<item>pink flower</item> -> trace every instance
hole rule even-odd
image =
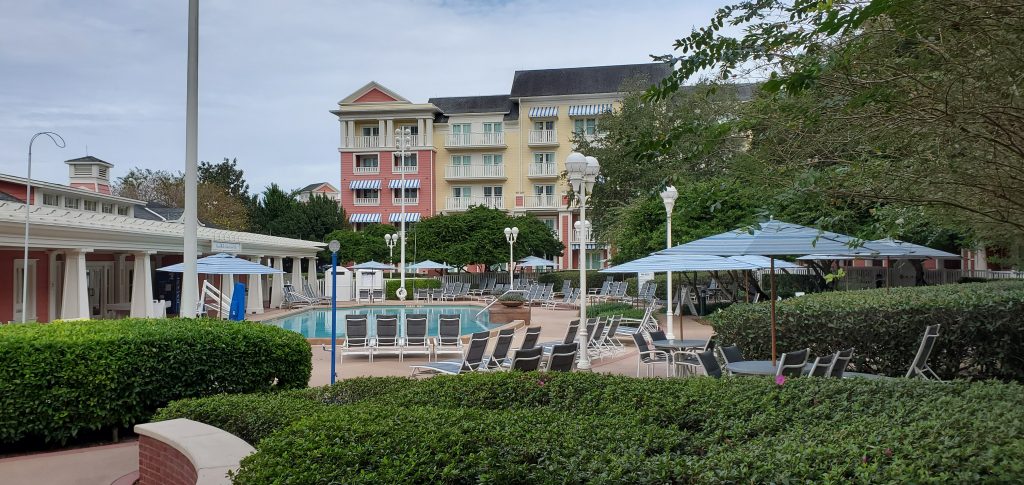
[[[775,383],[780,386],[781,386],[785,383],[786,379],[786,377],[782,375],[778,375],[775,379]]]

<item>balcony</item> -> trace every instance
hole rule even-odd
[[[466,148],[489,147],[505,147],[504,133],[500,132],[492,133],[476,133],[448,134],[445,139],[445,148]]]
[[[354,198],[354,206],[378,206],[380,202],[380,198],[374,197],[376,198]]]
[[[445,179],[506,179],[504,165],[482,165],[472,164],[470,165],[450,165],[445,167]]]
[[[343,148],[379,148],[383,146],[384,138],[380,136],[350,136],[345,138],[345,142]]]
[[[555,162],[530,162],[528,169],[528,177],[537,178],[550,178],[559,176],[557,165]]]
[[[418,204],[418,197],[404,197],[404,203],[406,206]],[[400,206],[403,204],[403,197],[393,197],[393,206]]]
[[[408,165],[404,166],[400,165],[392,165],[392,173],[395,174],[403,174],[401,173],[410,174],[414,174],[418,173],[418,165]]]
[[[379,174],[380,170],[379,166],[375,165],[376,166],[355,166],[353,172],[355,174]]]
[[[528,144],[531,146],[558,145],[557,130],[551,129],[553,130],[530,130],[529,133]]]
[[[503,197],[475,196],[471,197],[448,197],[446,200],[446,210],[451,211],[463,211],[472,206],[484,206],[497,209],[504,209],[504,201]]]
[[[555,195],[529,195],[525,196],[525,208],[530,209],[558,209],[561,204],[561,196]]]

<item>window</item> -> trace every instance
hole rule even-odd
[[[354,173],[379,173],[379,160],[377,154],[359,154],[355,156],[355,162]]]
[[[106,203],[102,203],[101,206],[101,212],[109,214],[113,214],[113,204]]]
[[[355,198],[360,199],[379,199],[379,189],[355,189]]]
[[[601,256],[600,252],[594,251],[586,253],[586,269],[601,269]]]
[[[498,198],[502,197],[502,192],[503,186],[486,186],[482,188],[485,197],[493,197]]]
[[[467,198],[471,197],[471,187],[467,186],[456,186],[452,188],[452,196],[455,198]]]
[[[379,126],[363,126],[362,129],[362,136],[379,136]]]
[[[118,215],[127,216],[129,213],[129,207],[127,206],[122,206],[118,205],[116,210]]]
[[[84,200],[83,202],[84,210],[89,211],[96,211],[97,209],[97,201],[91,200]]]
[[[471,155],[453,155],[451,158],[453,166],[467,166],[471,164]]]
[[[534,185],[534,191],[535,195],[542,196],[554,196],[554,185]]]
[[[418,193],[419,189],[413,188],[406,188],[405,191],[405,195],[406,203],[416,203],[412,201],[418,200]],[[396,201],[402,198],[402,189],[393,189],[393,197]]]
[[[451,133],[454,135],[470,135],[471,124],[467,123],[462,123],[460,124],[451,124]]]
[[[502,133],[503,124],[500,122],[489,122],[487,123],[483,123],[483,129],[484,133]]]
[[[43,198],[42,201],[43,205],[54,206],[59,206],[59,198],[56,194],[51,194],[45,193],[47,194],[43,194]]]
[[[557,223],[556,219],[552,218],[541,218],[541,220],[552,232],[552,233],[557,235],[557,231],[556,227]]]
[[[498,166],[502,165],[503,161],[503,155],[499,154],[483,154],[483,164],[485,165]]]
[[[415,136],[419,134],[418,131],[418,125],[414,124],[410,125],[401,125],[396,128],[402,129],[403,128],[408,128],[410,132],[411,135]]]
[[[75,198],[65,197],[65,207],[73,209],[79,209],[81,204],[81,199]]]
[[[574,132],[581,134],[588,135],[588,136],[597,134],[597,118],[580,118],[574,120]]]
[[[534,161],[538,163],[549,163],[553,162],[554,158],[554,153],[548,152],[542,153],[534,153]]]
[[[554,130],[554,121],[535,121],[534,124],[534,130]]]
[[[415,172],[418,164],[417,153],[407,153],[403,159],[400,153],[395,152],[394,154],[394,166],[396,173],[404,166],[406,173]]]

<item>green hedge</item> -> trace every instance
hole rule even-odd
[[[561,291],[563,280],[569,280],[572,287],[575,288],[579,287],[579,282],[580,278],[578,269],[568,271],[558,271],[543,273],[539,274],[537,278],[538,283],[543,284],[553,284],[555,291]],[[605,280],[612,275],[601,273],[595,270],[586,270],[587,288],[600,288]]]
[[[587,317],[608,317],[616,315],[621,315],[627,318],[642,318],[646,310],[635,307],[628,303],[607,302],[603,303],[598,303],[587,306]]]
[[[311,349],[303,337],[297,333],[258,323],[176,319],[151,320],[130,319],[122,320],[64,322],[0,327],[0,446],[24,441],[63,443],[82,432],[113,427],[126,427],[149,418],[156,409],[175,399],[224,393],[236,393],[306,387],[311,373]]]
[[[411,300],[414,296],[414,289],[420,289],[425,288],[434,289],[441,288],[441,280],[433,278],[406,278],[406,288],[408,293],[407,298]],[[396,292],[400,285],[400,280],[396,279],[387,279],[385,283],[386,299],[391,300],[398,300]]]
[[[972,382],[935,383],[917,380],[792,379],[779,386],[770,378],[732,378],[644,379],[588,373],[494,373],[438,377],[426,380],[363,378],[343,381],[331,387],[294,391],[265,400],[295,399],[296,404],[244,405],[222,398],[204,399],[225,408],[210,425],[232,428],[232,413],[259,414],[280,429],[258,442],[258,452],[244,460],[236,480],[240,483],[498,482],[503,483],[741,482],[746,483],[820,482],[941,482],[999,483],[1017,481],[1024,471],[1024,420],[1020,419],[1024,388],[1016,383]],[[298,409],[303,398],[321,406],[304,412],[282,413],[280,409]]]
[[[185,418],[206,423],[215,423],[217,427],[233,434],[248,442],[256,444],[269,434],[303,418],[324,410],[326,405],[316,400],[307,398],[297,398],[295,394],[285,393],[273,394],[226,394],[203,398],[193,398],[178,400],[161,409],[151,419],[157,421],[179,418]]]
[[[1024,282],[992,282],[983,283],[819,293],[782,301],[777,304],[777,345],[780,352],[793,349],[811,348],[813,354],[822,354],[849,347],[855,347],[854,364],[857,370],[899,376],[905,374],[917,350],[925,327],[934,324],[942,324],[939,336],[929,364],[942,378],[967,377],[1024,381]],[[708,317],[722,344],[738,343],[747,358],[761,359],[770,356],[770,311],[767,303],[737,304]]]

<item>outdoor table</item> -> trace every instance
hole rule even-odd
[[[743,361],[726,364],[726,369],[734,374],[741,375],[776,375],[776,367],[775,362],[766,360],[755,360],[753,361]]]
[[[680,350],[692,348],[701,348],[705,346],[708,340],[688,339],[683,340],[679,339],[668,339],[666,340],[656,340],[652,342],[654,347],[657,349],[663,349]]]

